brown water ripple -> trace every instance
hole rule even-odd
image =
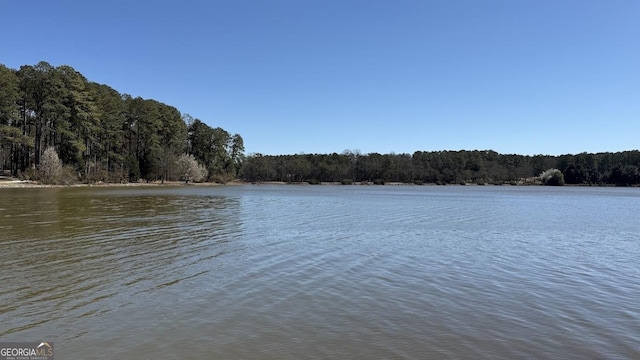
[[[63,358],[86,358],[85,348],[109,347],[109,354],[93,354],[92,358],[341,358],[636,358],[640,353],[637,338],[640,316],[635,299],[640,298],[637,261],[639,228],[634,222],[638,196],[621,190],[587,193],[588,189],[575,190],[490,188],[272,187],[241,187],[221,189],[121,190],[34,195],[46,213],[15,218],[28,219],[35,229],[28,238],[5,224],[0,279],[9,291],[0,293],[0,337],[9,338],[50,336],[60,343]]]

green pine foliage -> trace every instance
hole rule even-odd
[[[298,182],[313,179],[323,182],[342,182],[345,178],[357,183],[394,183],[425,184],[532,185],[541,183],[540,174],[549,169],[557,169],[549,184],[640,186],[640,152],[636,150],[614,153],[583,154],[555,156],[540,155],[528,156],[509,154],[500,154],[494,151],[463,151],[416,152],[412,154],[361,154],[347,151],[341,154],[306,154],[271,156],[253,154],[247,157],[242,168],[242,178],[247,181],[271,181]]]
[[[79,72],[67,65],[55,67],[44,61],[34,65],[24,65],[15,70],[0,64],[0,170],[8,170],[15,175],[27,173],[30,168],[40,169],[45,149],[54,149],[64,167],[79,175],[82,181],[89,182],[103,181],[108,182],[178,180],[182,175],[175,168],[176,161],[184,153],[192,155],[200,163],[205,164],[208,174],[223,178],[235,178],[240,174],[244,157],[244,147],[241,135],[232,135],[220,128],[213,129],[201,121],[181,113],[174,107],[154,100],[122,94],[108,86],[89,81]]]

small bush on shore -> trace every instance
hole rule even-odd
[[[75,168],[71,165],[64,165],[61,170],[60,175],[58,179],[57,184],[62,185],[70,185],[78,183],[79,179]]]
[[[353,180],[351,179],[342,179],[341,182],[342,185],[351,185],[353,184]]]
[[[109,176],[108,172],[103,169],[99,169],[90,173],[86,176],[86,182],[90,184],[95,183],[104,182],[108,182],[109,180]]]
[[[565,184],[565,182],[563,174],[560,170],[556,169],[549,169],[540,174],[540,179],[544,185],[553,186],[561,186]]]

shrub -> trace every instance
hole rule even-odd
[[[353,180],[351,179],[342,179],[341,182],[342,185],[351,185],[353,184]]]
[[[216,183],[225,184],[230,181],[234,179],[233,175],[229,173],[221,173],[223,174],[218,174],[210,176],[209,181],[215,182]]]
[[[109,174],[106,170],[102,169],[96,169],[96,170],[89,173],[86,177],[86,181],[91,184],[92,183],[105,182],[109,180]]]
[[[128,177],[127,172],[123,169],[117,169],[108,173],[107,182],[114,183],[124,183],[128,181]]]
[[[38,174],[36,170],[32,168],[26,168],[24,172],[18,171],[18,175],[17,177],[21,180],[27,181],[32,180],[37,180],[38,178]]]
[[[384,185],[385,183],[386,182],[382,179],[378,179],[380,178],[373,180],[373,184],[376,185]]]
[[[64,165],[61,170],[60,177],[59,175],[58,183],[62,185],[69,185],[77,183],[79,178],[75,168],[73,166],[69,165]]]
[[[320,185],[321,183],[321,181],[317,179],[310,179],[306,182],[308,182],[308,184],[313,185]]]
[[[414,179],[414,184],[417,185],[423,185],[424,183],[424,181],[420,179],[416,179],[415,181]]]
[[[557,169],[549,169],[541,173],[540,179],[544,185],[553,186],[560,186],[565,184],[564,177],[561,171]]]

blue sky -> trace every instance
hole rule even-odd
[[[634,0],[451,0],[443,1],[315,0],[144,1],[128,0],[0,0],[0,17],[2,21],[0,63],[12,68],[45,60],[55,66],[69,64],[92,81],[107,84],[122,93],[162,101],[209,124],[243,136],[247,153],[280,154],[341,152],[347,149],[383,153],[412,153],[417,150],[491,149],[502,153],[547,154],[632,150],[640,147],[640,1]]]

